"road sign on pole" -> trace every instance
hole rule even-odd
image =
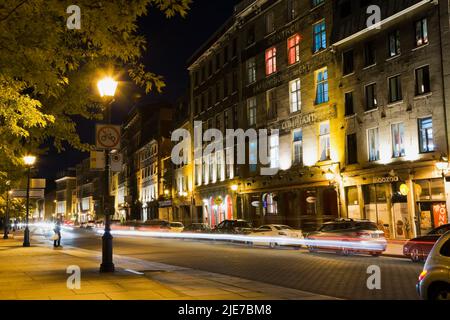
[[[121,127],[116,125],[98,124],[96,126],[96,146],[98,149],[109,150],[118,149],[120,148],[121,132]]]
[[[45,193],[44,189],[30,189],[30,198],[33,199],[40,199],[44,198],[44,193]],[[16,190],[11,190],[11,197],[14,198],[26,198],[26,190],[22,189],[14,189]]]

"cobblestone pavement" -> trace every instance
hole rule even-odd
[[[405,259],[387,257],[351,256],[347,257],[332,253],[310,253],[305,250],[281,249],[274,250],[262,247],[252,248],[241,245],[214,242],[160,239],[115,237],[115,253],[145,260],[164,263],[248,279],[309,292],[345,299],[418,299],[415,289],[415,284],[423,266]],[[76,231],[73,235],[67,234],[64,241],[68,244],[83,248],[94,250],[100,250],[100,244],[99,237],[91,233]],[[368,290],[367,285],[367,268],[373,265],[379,266],[381,270],[381,290]]]

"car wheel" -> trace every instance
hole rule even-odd
[[[370,253],[372,255],[370,256],[377,257],[381,256],[381,253],[379,252],[374,252]]]
[[[410,257],[413,262],[419,262],[423,259],[422,256],[420,249],[416,247],[414,247],[410,252]]]
[[[351,254],[351,250],[347,248],[343,247],[341,251],[341,254],[345,256],[349,256]]]
[[[269,246],[271,249],[275,249],[277,247],[277,243],[271,242],[270,241]]]
[[[450,285],[442,284],[433,285],[430,289],[429,295],[428,296],[429,300],[450,300]]]
[[[310,253],[314,253],[318,251],[317,250],[314,246],[308,246],[308,249]]]

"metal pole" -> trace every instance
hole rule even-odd
[[[30,180],[31,170],[31,166],[29,166],[28,169],[27,182],[26,201],[26,227],[24,233],[24,238],[23,247],[30,247],[30,243],[29,224],[29,210],[30,190]]]
[[[9,188],[7,189],[6,202],[6,206],[5,219],[4,234],[3,239],[8,239],[9,229]]]
[[[109,191],[110,193],[110,151],[106,149],[105,153],[106,157],[105,162],[105,172],[104,176],[105,180],[105,186],[103,206],[105,218],[105,223],[104,234],[102,238],[102,262],[100,268],[100,273],[110,273],[115,271],[115,267],[113,261],[113,238],[111,234],[111,226],[110,228],[111,220],[110,197]],[[106,116],[107,124],[111,124],[111,113],[110,109],[112,101],[106,107]]]

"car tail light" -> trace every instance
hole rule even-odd
[[[419,282],[423,280],[427,274],[427,271],[425,270],[423,271],[422,272],[419,277]]]

